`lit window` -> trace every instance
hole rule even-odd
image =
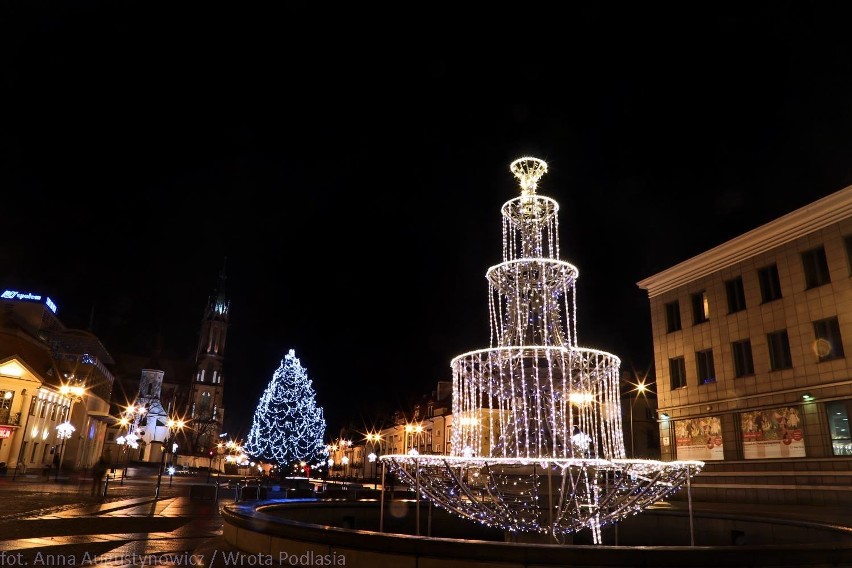
[[[709,321],[709,303],[706,291],[702,291],[692,295],[693,323],[695,325]]]

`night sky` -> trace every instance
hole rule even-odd
[[[349,420],[370,422],[377,409],[405,409],[410,397],[431,392],[439,380],[450,380],[450,359],[489,344],[486,270],[501,260],[500,206],[519,192],[508,163],[526,154],[544,159],[551,166],[538,191],[559,201],[562,258],[578,267],[579,343],[618,354],[626,370],[646,371],[653,362],[648,298],[636,282],[852,183],[852,44],[842,4],[786,2],[727,4],[568,3],[555,12],[531,5],[484,14],[430,4],[400,12],[369,7],[317,8],[142,2],[18,3],[0,7],[4,109],[0,130],[3,212],[0,228],[0,286],[50,295],[66,326],[93,329],[111,352],[150,353],[159,333],[167,355],[188,359],[196,347],[200,318],[226,256],[231,315],[226,364],[226,428],[244,438],[260,395],[288,349],[295,349],[324,407],[331,437]]]

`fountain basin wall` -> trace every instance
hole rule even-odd
[[[590,539],[579,532],[563,544],[556,544],[545,535],[523,533],[508,535],[514,542],[506,542],[506,533],[457,518],[422,501],[420,507],[420,534],[433,536],[414,536],[416,503],[408,501],[385,503],[384,532],[378,532],[378,502],[312,501],[299,500],[235,504],[223,506],[224,538],[229,545],[249,554],[266,554],[286,565],[297,561],[317,564],[334,561],[339,565],[362,567],[391,566],[395,568],[487,568],[619,566],[779,566],[852,566],[852,531],[847,527],[797,520],[696,510],[692,516],[695,546],[690,546],[689,515],[684,510],[651,509],[604,529],[604,543],[593,546]]]

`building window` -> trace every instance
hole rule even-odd
[[[769,350],[771,371],[792,368],[792,360],[789,343],[788,335],[786,330],[783,330],[767,334],[767,339]]]
[[[833,317],[813,322],[814,327],[815,341],[814,348],[820,361],[825,361],[844,357],[844,352],[837,317]]]
[[[679,303],[678,301],[674,301],[665,304],[667,333],[682,330],[681,321]]]
[[[692,295],[693,323],[695,325],[709,321],[709,306],[708,297],[706,291],[702,291]]]
[[[852,235],[848,235],[844,237],[844,243],[847,255],[847,259],[849,266],[850,275],[852,275]]]
[[[708,349],[696,352],[698,379],[699,384],[708,384],[716,382],[714,365],[712,349]]]
[[[673,390],[685,387],[686,385],[685,361],[683,357],[677,357],[669,360],[671,389]]]
[[[754,373],[753,360],[750,339],[738,341],[732,343],[732,353],[734,362],[735,374],[737,378],[755,374]]]
[[[829,283],[830,279],[824,248],[822,246],[805,252],[801,255],[805,276],[806,288],[809,289]]]
[[[732,313],[740,311],[746,308],[744,288],[742,277],[739,277],[725,282],[728,307],[728,312]]]
[[[761,293],[761,303],[767,303],[773,301],[782,297],[779,275],[776,263],[757,270],[758,274]]]
[[[825,406],[834,455],[842,455],[847,456],[852,455],[852,435],[850,435],[849,417],[852,400],[827,402]]]

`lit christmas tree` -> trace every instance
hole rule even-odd
[[[326,426],[322,408],[316,405],[315,392],[305,370],[296,356],[294,350],[290,349],[261,397],[253,418],[253,423],[245,445],[246,452],[253,457],[277,464],[283,468],[302,460],[309,464],[320,455],[324,448],[323,441]]]

